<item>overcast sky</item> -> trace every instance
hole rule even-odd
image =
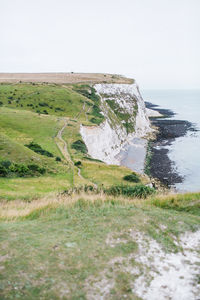
[[[141,88],[200,88],[200,0],[0,0],[0,72],[94,72],[117,73],[129,76],[136,79]]]

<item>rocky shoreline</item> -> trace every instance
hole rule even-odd
[[[169,150],[169,146],[174,142],[176,138],[181,137],[186,135],[188,131],[196,131],[196,130],[193,124],[187,121],[181,120],[169,119],[175,115],[173,111],[159,108],[158,106],[153,104],[149,102],[146,102],[146,107],[153,110],[157,111],[164,116],[161,118],[150,118],[152,125],[156,127],[157,131],[155,139],[150,141],[147,154],[148,166],[147,165],[149,176],[157,179],[163,184],[169,188],[174,186],[175,184],[183,182],[183,176],[176,171],[176,167],[175,162],[171,161],[168,155]]]

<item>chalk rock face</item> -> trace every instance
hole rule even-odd
[[[101,99],[101,109],[106,120],[99,126],[81,126],[80,132],[85,143],[88,149],[88,153],[95,159],[99,159],[109,164],[120,164],[120,160],[115,157],[125,145],[129,141],[136,137],[143,137],[152,131],[146,110],[144,102],[140,94],[138,86],[135,84],[97,84],[94,86]]]

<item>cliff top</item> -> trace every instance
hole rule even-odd
[[[125,76],[115,74],[95,73],[0,73],[0,82],[5,83],[16,83],[21,81],[22,82],[39,82],[52,83],[63,84],[84,83],[120,83],[129,84],[134,82],[134,79],[123,77]]]

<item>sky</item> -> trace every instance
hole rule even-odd
[[[141,88],[163,89],[168,88],[189,88],[200,88],[200,0],[0,0],[0,72],[79,72],[112,73],[121,74],[135,79]]]

